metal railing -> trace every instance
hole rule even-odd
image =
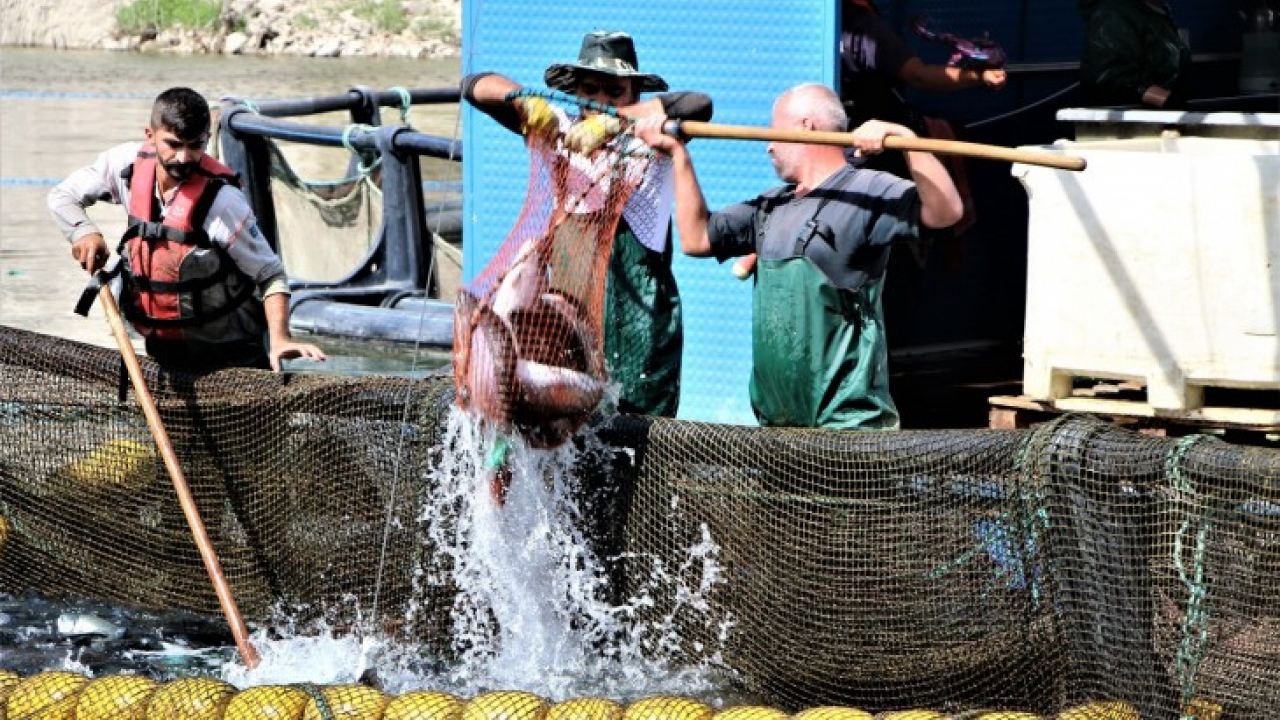
[[[351,169],[377,167],[384,211],[373,249],[361,265],[335,281],[291,280],[295,319],[314,325],[317,319],[340,316],[333,307],[320,307],[324,302],[391,308],[401,299],[433,296],[433,239],[428,229],[419,158],[423,156],[462,162],[462,146],[459,140],[424,134],[402,125],[381,125],[381,107],[459,103],[461,93],[455,88],[378,91],[358,86],[343,95],[257,102],[235,97],[224,98],[219,133],[222,161],[241,176],[242,186],[268,242],[279,252],[279,232],[271,186],[272,140],[352,149]],[[351,124],[345,127],[313,124],[286,119],[339,111],[349,111]],[[446,339],[444,332],[432,332],[429,338],[413,338],[428,344],[448,345],[451,341],[451,328]],[[381,322],[380,339],[405,340],[404,333]],[[349,335],[354,331],[351,323],[341,323],[334,334]],[[317,304],[305,317],[298,317],[297,310],[305,303]],[[436,315],[446,311],[446,303],[434,303]],[[325,332],[325,328],[310,327],[313,331]]]

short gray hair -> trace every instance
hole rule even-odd
[[[784,92],[775,102],[775,109],[784,105],[791,104],[796,113],[810,117],[814,122],[816,130],[827,131],[846,131],[848,123],[848,117],[839,98],[831,88],[819,83],[805,83],[793,87]]]

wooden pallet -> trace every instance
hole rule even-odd
[[[1045,400],[1024,396],[993,396],[989,398],[989,427],[996,429],[1028,428],[1064,413],[1079,412],[1102,416],[1115,423],[1149,435],[1174,436],[1196,433],[1225,435],[1265,444],[1280,443],[1280,392],[1209,392],[1206,398],[1208,402],[1221,402],[1184,410],[1155,409],[1147,400],[1145,385],[1135,382],[1118,382],[1073,388],[1069,397]]]

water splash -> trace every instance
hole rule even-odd
[[[336,635],[327,629],[315,634],[301,634],[272,639],[263,631],[254,634],[250,639],[260,655],[260,664],[252,670],[237,662],[227,663],[222,670],[222,678],[240,688],[265,685],[306,683],[325,684],[345,684],[358,682],[386,649],[386,644],[375,638],[350,635]]]
[[[712,617],[705,597],[721,578],[716,560],[719,549],[704,528],[702,541],[690,551],[686,566],[669,572],[657,558],[630,558],[635,566],[647,565],[648,573],[637,596],[613,603],[606,568],[587,538],[575,463],[581,450],[572,443],[554,450],[534,450],[515,438],[507,460],[512,478],[504,504],[494,501],[489,454],[497,438],[464,413],[454,411],[449,418],[441,456],[429,479],[434,492],[421,518],[436,554],[421,576],[422,583],[452,585],[458,592],[451,612],[454,661],[435,680],[464,697],[497,688],[527,690],[553,699],[595,694],[623,698],[662,693],[712,696],[725,682],[712,663],[680,668],[672,661],[680,656],[677,615],[695,613]],[[421,687],[422,678],[413,672],[385,672],[382,679],[387,687]],[[641,620],[663,592],[675,597],[666,616]],[[582,450],[601,452],[599,441],[588,433],[582,440]],[[696,588],[683,585],[685,577],[701,578]]]

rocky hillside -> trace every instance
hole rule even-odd
[[[145,0],[0,0],[0,45],[181,53],[282,54],[329,57],[348,56],[444,57],[457,55],[459,48],[462,0],[212,0],[221,4],[220,20],[204,28],[122,31],[117,22],[118,11],[136,2],[142,7],[152,6]]]

